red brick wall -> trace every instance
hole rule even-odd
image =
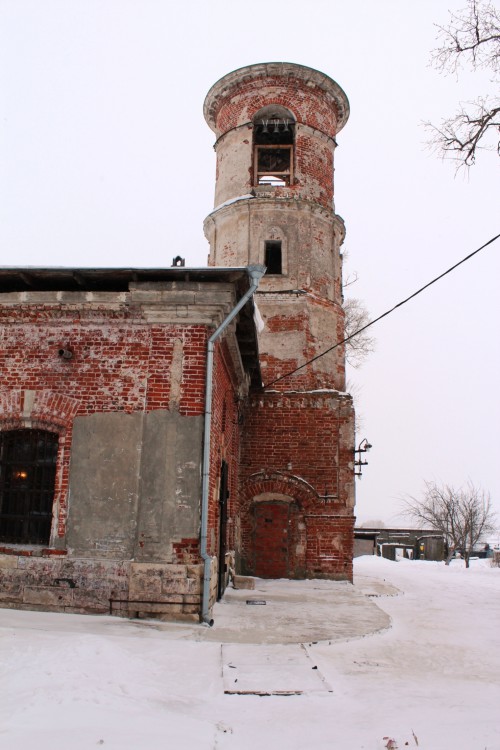
[[[174,343],[182,341],[182,374],[176,407],[183,416],[201,415],[204,411],[207,327],[202,325],[149,324],[136,310],[123,306],[116,310],[104,308],[98,310],[75,306],[33,304],[0,307],[0,429],[13,429],[28,426],[57,432],[60,436],[55,491],[55,501],[59,510],[57,536],[64,537],[67,511],[67,497],[73,420],[76,416],[115,411],[132,412],[171,408]],[[236,487],[239,434],[236,391],[230,358],[224,345],[217,344],[215,352],[214,395],[212,418],[212,461],[210,483],[210,499],[216,496],[221,459],[229,463],[230,490]],[[199,539],[180,540],[176,547],[178,560],[184,562],[198,559]],[[210,516],[211,548],[216,548],[218,523],[216,503],[211,503]],[[26,418],[25,390],[36,392]],[[57,355],[60,348],[68,348],[74,354],[69,361]]]
[[[231,87],[227,87],[224,97],[220,98],[218,109],[214,115],[219,132],[224,132],[248,121],[262,108],[271,102],[291,110],[298,120],[331,136],[335,136],[337,125],[336,113],[329,99],[325,97],[324,91],[317,86],[295,77],[289,79],[282,76],[264,75],[254,75]]]
[[[245,419],[245,439],[242,457],[242,472],[246,477],[265,468],[272,471],[288,472],[310,483],[320,494],[337,495],[339,491],[337,474],[339,443],[339,429],[344,418],[339,416],[337,399],[330,393],[306,394],[293,394],[265,393],[260,397],[252,397]]]
[[[224,459],[228,465],[228,490],[229,494],[228,515],[231,520],[228,526],[228,549],[233,547],[235,542],[233,533],[239,472],[240,444],[240,429],[239,418],[240,404],[237,385],[231,365],[227,346],[224,342],[216,344],[216,356],[214,366],[211,437],[211,468],[209,498],[208,552],[217,555],[219,548],[219,532],[220,520],[218,503],[219,497],[221,463]]]
[[[181,339],[183,347],[182,386],[179,410],[182,414],[202,414],[203,406],[207,330],[205,326],[149,325],[138,313],[123,306],[119,311],[106,309],[94,310],[46,305],[0,307],[0,324],[5,331],[0,352],[1,389],[42,390],[71,397],[79,401],[77,415],[106,411],[147,411],[169,407],[173,347],[175,339]],[[59,348],[69,348],[73,353],[72,359],[66,360],[58,356]]]
[[[349,398],[330,393],[264,393],[252,396],[245,416],[241,478],[239,493],[241,524],[241,568],[244,573],[274,578],[284,560],[278,560],[281,548],[286,550],[287,577],[311,577],[352,578],[352,559],[354,516],[349,491],[353,489],[348,483],[352,476],[353,446],[351,441],[353,416]],[[279,518],[285,517],[288,534],[285,540]]]

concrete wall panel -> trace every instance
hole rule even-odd
[[[201,464],[203,429],[203,417],[186,417],[174,412],[160,410],[146,415],[144,421],[143,447],[141,468],[138,543],[135,556],[137,560],[151,560],[172,561],[172,542],[184,538],[198,537],[200,528]]]
[[[80,554],[117,559],[130,559],[133,555],[136,527],[143,414],[98,413],[76,418],[74,422],[70,477],[69,506],[67,538],[68,548],[74,556]]]

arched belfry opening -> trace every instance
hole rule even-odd
[[[258,111],[253,119],[253,181],[254,185],[286,186],[293,183],[294,148],[295,138],[295,118],[290,110],[284,107],[276,105],[269,105]]]

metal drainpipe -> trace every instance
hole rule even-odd
[[[204,563],[204,574],[202,598],[202,621],[212,626],[214,621],[210,616],[210,583],[211,557],[207,552],[208,519],[210,465],[212,400],[213,386],[213,364],[214,350],[216,341],[239,312],[250,299],[258,288],[259,282],[266,270],[263,265],[251,265],[246,269],[252,281],[252,285],[225,319],[208,340],[207,353],[205,400],[202,484],[201,523],[201,553]]]

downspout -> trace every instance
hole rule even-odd
[[[202,621],[212,626],[214,621],[210,616],[210,587],[211,557],[207,552],[209,490],[210,468],[212,401],[213,387],[213,371],[215,343],[231,322],[250,299],[258,288],[259,282],[266,270],[263,265],[250,265],[247,270],[252,282],[250,287],[225,319],[208,340],[207,354],[205,398],[202,483],[201,518],[201,554],[204,564],[204,574],[202,596]]]

